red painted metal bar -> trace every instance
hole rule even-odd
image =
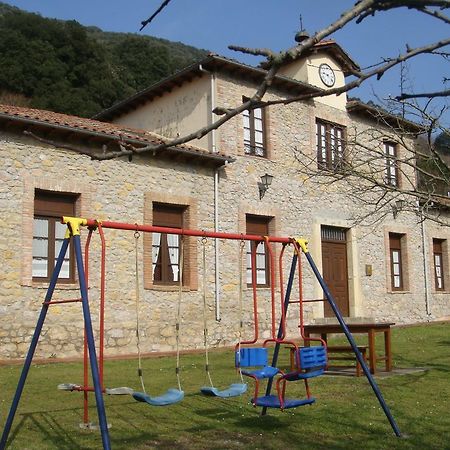
[[[102,389],[104,388],[104,334],[105,312],[104,314],[105,306],[105,298],[106,276],[106,244],[104,235],[103,230],[101,224],[99,224],[98,229],[99,234],[101,239],[101,264],[100,307],[100,313],[99,311],[100,319],[100,325],[99,348],[99,367],[100,381]]]
[[[251,262],[252,262],[251,266],[252,288],[253,303],[254,325],[254,336],[253,340],[241,342],[241,344],[252,344],[258,341],[259,335],[259,322],[258,318],[257,297],[257,280],[256,259],[256,255],[257,245],[254,245],[251,249]]]
[[[49,305],[58,304],[71,303],[80,302],[83,300],[80,298],[76,299],[59,300],[46,302],[41,303],[44,305]]]
[[[101,225],[103,229],[118,229],[134,231],[151,232],[165,233],[179,235],[202,237],[237,240],[264,241],[264,236],[233,233],[218,232],[199,230],[194,230],[154,226],[150,225],[134,224],[106,221],[101,222],[93,219],[87,219],[87,227],[96,227]],[[285,243],[292,243],[294,239],[287,237],[274,237],[268,236],[268,242]]]
[[[315,341],[326,347],[326,342],[321,338],[316,338],[306,337],[304,331],[304,321],[303,292],[302,269],[302,262],[301,264],[302,251],[297,241],[293,243],[294,251],[297,256],[298,273],[299,293],[299,302],[298,300],[300,310],[299,315],[300,320],[299,323],[300,334],[305,344],[305,345],[309,345],[311,341]],[[306,387],[308,382],[305,382]],[[299,364],[299,361],[296,362]]]
[[[95,388],[90,386],[77,386],[72,388],[73,391],[82,392],[94,392],[95,390]],[[102,392],[105,393],[105,389],[103,388],[102,387]]]
[[[84,389],[88,386],[89,382],[89,369],[88,346],[87,335],[86,330],[84,330],[83,341],[84,341],[83,348],[83,379],[84,385],[81,390],[83,391],[83,423],[88,425],[89,421],[89,400],[88,391]],[[85,276],[86,288],[89,289],[89,252],[90,244],[93,232],[96,227],[89,227],[89,232],[86,240],[85,247]]]
[[[286,313],[284,305],[285,292],[284,289],[283,263],[283,258],[286,247],[286,244],[283,244],[279,257],[279,267],[280,289],[281,311],[281,319],[280,323],[281,329],[281,338],[284,339],[286,335]]]
[[[255,245],[251,247],[251,264],[252,286],[253,304],[254,326],[254,336],[252,340],[246,340],[238,342],[235,346],[235,352],[239,351],[240,345],[249,345],[253,344],[257,342],[259,337],[259,323],[258,319],[257,296],[257,288],[256,281],[257,283],[256,272],[256,250],[257,246]]]
[[[268,239],[268,236],[264,236],[264,244],[268,250],[269,256],[269,271],[271,294],[271,329],[272,339],[276,339],[276,319],[275,298],[275,287],[276,281],[275,274],[275,270],[274,253],[271,244]]]

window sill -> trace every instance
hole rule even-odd
[[[155,284],[145,288],[146,290],[150,290],[166,292],[176,292],[180,289],[178,285],[155,285]],[[182,286],[182,292],[190,292],[192,289],[188,286]]]
[[[59,284],[57,282],[55,289],[58,290],[75,290],[80,291],[80,287],[77,281],[73,283],[69,283]],[[48,289],[49,287],[50,282],[34,282],[34,281],[29,284],[32,288],[41,289]]]
[[[387,292],[390,294],[411,294],[411,291],[409,290],[388,290]]]

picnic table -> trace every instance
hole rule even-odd
[[[367,334],[368,339],[369,365],[371,373],[375,375],[377,368],[377,361],[384,361],[385,365],[385,370],[388,372],[392,370],[391,334],[391,327],[396,323],[348,323],[347,326],[352,334]],[[328,343],[328,338],[330,334],[343,334],[344,332],[341,326],[338,323],[328,324],[321,324],[305,325],[304,328],[305,337],[309,337],[312,335],[320,335],[323,340]],[[382,333],[384,337],[384,355],[377,356],[375,346],[376,333]],[[349,345],[349,349],[351,352],[351,348]]]

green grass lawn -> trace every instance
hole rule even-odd
[[[182,356],[182,381],[186,396],[180,404],[164,407],[154,407],[134,401],[130,396],[104,396],[108,421],[111,425],[110,436],[112,449],[239,449],[243,448],[264,449],[450,449],[450,324],[431,324],[420,326],[393,329],[394,367],[422,367],[427,370],[411,374],[377,378],[377,382],[405,438],[396,438],[365,377],[325,376],[313,379],[311,383],[313,394],[317,400],[313,405],[285,411],[269,410],[269,414],[263,417],[249,404],[252,388],[245,396],[227,399],[205,397],[198,393],[199,387],[206,384],[203,357],[199,354]],[[55,387],[60,383],[81,383],[82,365],[78,363],[54,363],[32,366],[10,436],[8,449],[102,449],[100,431],[78,429],[82,416],[82,393],[58,391]],[[147,391],[153,395],[161,394],[167,388],[176,386],[174,371],[174,358],[149,358],[144,361],[144,367]],[[139,380],[136,374],[136,360],[105,362],[105,379],[107,387],[128,386],[140,390]],[[0,366],[0,428],[3,429],[20,373],[21,366]],[[213,379],[218,388],[238,380],[234,371],[232,351],[212,353],[210,362]],[[289,383],[289,397],[300,398],[304,391],[301,383]],[[95,400],[92,394],[91,421],[96,422]]]

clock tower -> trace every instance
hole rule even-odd
[[[358,71],[359,67],[341,47],[333,40],[327,40],[320,42],[299,58],[288,63],[281,67],[278,73],[285,76],[307,83],[325,90],[340,87],[344,85],[346,76],[350,75],[353,71]],[[346,110],[347,97],[345,93],[338,96],[334,95],[316,98],[315,101],[343,110]],[[299,43],[308,37],[304,32],[297,34],[296,39]]]

